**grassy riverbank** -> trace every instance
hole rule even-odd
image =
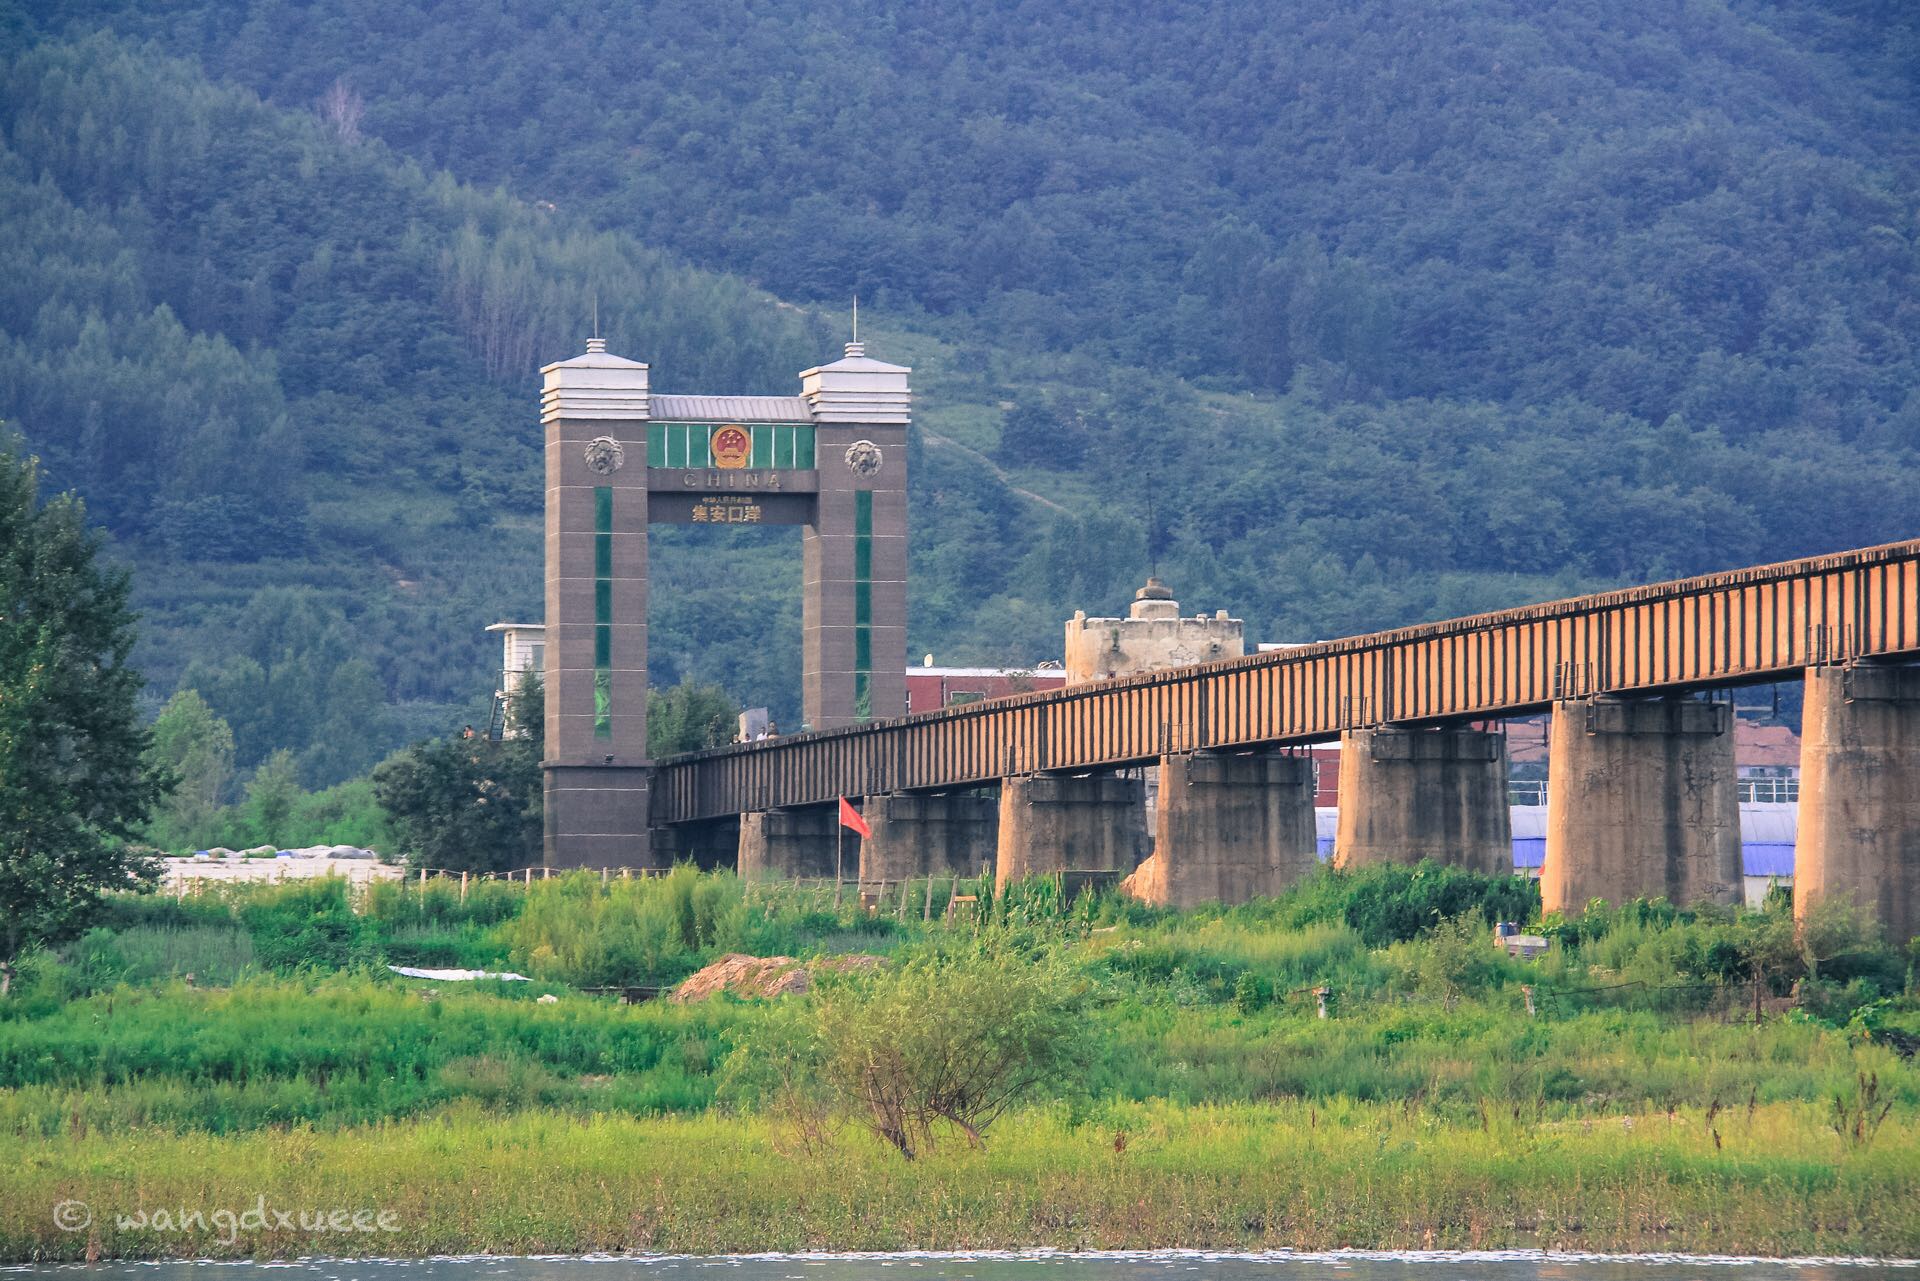
[[[9,1195],[0,1206],[0,1248],[10,1258],[291,1256],[318,1253],[407,1254],[1021,1247],[1555,1247],[1585,1250],[1920,1255],[1920,1126],[1890,1121],[1869,1149],[1852,1149],[1811,1106],[1775,1105],[1708,1118],[1697,1108],[1587,1122],[1536,1123],[1495,1113],[1461,1124],[1403,1104],[1297,1103],[1219,1107],[1116,1104],[1074,1121],[1053,1110],[1013,1116],[981,1152],[956,1144],[910,1164],[849,1129],[810,1147],[769,1119],[578,1117],[536,1111],[500,1120],[468,1107],[434,1119],[332,1132],[102,1136],[3,1145]],[[325,1236],[283,1228],[228,1234],[212,1223],[185,1232],[115,1227],[115,1217],[172,1208],[247,1210],[262,1196],[270,1209],[383,1210],[393,1231]],[[49,1207],[76,1199],[92,1209],[91,1231],[59,1231]]]
[[[390,888],[350,911],[341,886],[243,889],[180,903],[131,901],[62,955],[39,957],[0,1012],[0,1259],[565,1251],[1068,1247],[1561,1247],[1591,1250],[1920,1255],[1920,1030],[1909,957],[1846,919],[1795,932],[1785,904],[1741,916],[1679,913],[1656,903],[1547,923],[1550,951],[1526,962],[1491,947],[1486,922],[1538,912],[1524,882],[1391,869],[1311,880],[1287,896],[1228,910],[1164,913],[1105,898],[1067,906],[1042,882],[955,925],[834,908],[816,889],[745,887],[724,875],[602,886],[596,877],[457,895]],[[877,951],[891,964],[782,1001],[619,1004],[575,984],[667,982],[732,949],[806,956]],[[995,1054],[1027,1055],[1005,1114],[920,1087],[959,1054],[989,1043]],[[425,984],[386,973],[385,961],[522,967],[531,984]]]

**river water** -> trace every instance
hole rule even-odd
[[[411,1260],[311,1260],[271,1264],[186,1262],[0,1267],[0,1274],[91,1281],[686,1281],[706,1277],[728,1281],[1920,1281],[1920,1265],[1913,1261],[1773,1260],[1680,1256],[1583,1256],[1514,1251],[1478,1253],[1229,1254],[1208,1252],[1022,1253],[843,1255],[760,1255],[700,1257],[470,1258]]]

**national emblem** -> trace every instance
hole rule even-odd
[[[714,466],[724,469],[738,469],[746,466],[751,452],[751,438],[746,429],[738,425],[729,424],[718,427],[711,434],[710,445]]]

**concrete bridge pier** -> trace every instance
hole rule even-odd
[[[1738,904],[1742,897],[1741,842],[1730,707],[1677,697],[1642,700],[1597,697],[1556,703],[1551,724],[1546,850],[1541,885],[1544,910],[1574,914],[1595,897],[1617,903],[1638,897],[1665,898],[1677,904]]]
[[[1123,876],[1132,871],[1146,854],[1145,781],[1106,774],[1075,776],[1038,773],[1012,776],[1002,781],[999,806],[995,882],[999,889],[1026,877],[1057,872],[1112,872]]]
[[[1809,669],[1806,674],[1794,895],[1796,916],[1803,919],[1820,898],[1843,895],[1873,913],[1896,947],[1920,932],[1920,667],[1857,665]]]
[[[927,876],[976,876],[995,862],[1000,807],[994,797],[971,794],[919,794],[902,792],[869,797],[862,813],[871,830],[871,837],[860,842],[859,876],[862,882],[899,882]]]
[[[1144,902],[1185,908],[1204,902],[1241,903],[1258,896],[1276,895],[1317,868],[1313,760],[1268,753],[1233,755],[1200,752],[1169,755],[1161,759],[1154,851],[1123,883],[1123,889]]]
[[[1427,729],[1385,728],[1345,732],[1342,739],[1334,866],[1349,869],[1384,863],[1414,864],[1425,858],[1491,875],[1511,875],[1513,867],[1506,744],[1503,735],[1461,727]]]
[[[651,867],[670,868],[681,863],[692,863],[704,870],[736,867],[740,841],[741,820],[739,816],[727,816],[722,818],[660,826],[653,829],[651,835]]]
[[[836,874],[836,843],[841,841],[844,858],[842,873],[849,882],[857,876],[860,865],[860,837],[850,830],[839,836],[837,806],[812,806],[741,814],[737,860],[738,875],[748,879],[772,879],[833,878]]]

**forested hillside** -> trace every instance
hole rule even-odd
[[[623,349],[665,353],[669,367],[724,386],[787,391],[775,372],[808,365],[825,344],[800,316],[731,281],[676,266],[624,237],[550,227],[538,212],[425,175],[374,145],[349,146],[310,119],[277,114],[241,91],[212,88],[186,70],[98,40],[19,53],[0,75],[6,146],[0,153],[0,207],[9,211],[0,245],[0,415],[44,457],[53,484],[77,487],[133,560],[146,621],[142,659],[161,693],[181,682],[199,688],[234,728],[239,760],[252,765],[278,745],[299,749],[308,781],[331,782],[365,768],[408,735],[440,730],[483,709],[498,661],[481,629],[504,616],[538,616],[540,461],[529,370],[575,351],[597,292],[602,329]]]
[[[186,680],[234,721],[243,765],[291,744],[313,784],[345,776],[393,741],[465,718],[491,682],[483,625],[538,610],[536,365],[577,349],[594,296],[613,348],[651,361],[663,390],[790,391],[793,372],[833,353],[847,296],[859,289],[876,353],[916,366],[912,650],[961,661],[1051,657],[1073,608],[1115,609],[1151,565],[1194,607],[1234,609],[1258,639],[1309,637],[1920,533],[1919,24],[1900,0],[1692,4],[1403,0],[897,7],[870,0],[684,6],[508,0],[476,10],[415,0],[189,0],[8,7],[0,0],[1,412],[90,503],[141,570],[148,666],[162,694]],[[790,530],[658,535],[652,638],[660,679],[711,678],[794,723],[798,565]]]
[[[1914,125],[1920,20],[1903,0],[1737,0],[1731,3],[1472,0],[1171,0],[1140,7],[1081,0],[906,6],[886,1],[607,5],[594,0],[510,0],[475,11],[427,0],[209,0],[163,6],[96,0],[72,19],[145,33],[284,104],[306,110],[337,83],[364,112],[358,127],[426,163],[615,225],[800,301],[867,297],[972,320],[971,333],[1285,389],[1300,368],[1333,361],[1348,393],[1539,402],[1565,396],[1658,421],[1674,411],[1739,436],[1805,423],[1851,432],[1888,422],[1916,383]]]

